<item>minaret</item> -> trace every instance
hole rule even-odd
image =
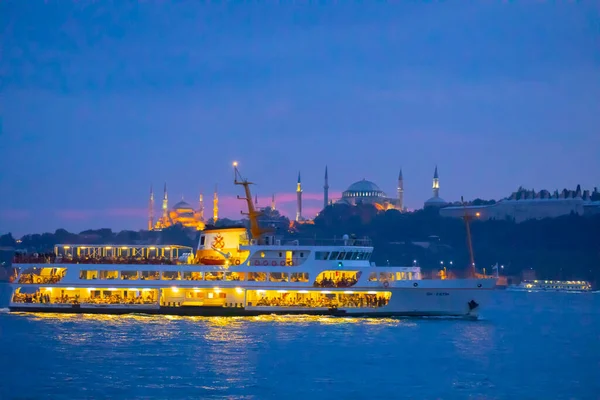
[[[271,210],[275,210],[276,208],[275,198],[275,194],[273,192],[272,197],[271,206]]]
[[[163,224],[164,222],[165,224],[168,219],[168,202],[167,185],[165,181],[164,188],[164,192],[162,204],[162,214]]]
[[[256,193],[255,196],[255,208],[258,209],[258,198]]]
[[[436,165],[433,178],[433,187],[432,185],[433,192],[433,196],[434,198],[438,198],[439,196],[439,181],[438,170],[437,165]]]
[[[297,206],[296,221],[300,221],[302,218],[302,197],[301,180],[300,171],[298,175],[297,188]]]
[[[216,223],[218,219],[218,188],[216,184],[215,187],[213,202],[213,223],[217,224]]]
[[[398,199],[398,204],[397,206],[400,211],[403,211],[404,209],[403,194],[404,196],[403,178],[402,169],[400,168],[398,179],[397,195]]]
[[[151,184],[150,191],[150,195],[148,209],[148,231],[153,230],[154,224],[154,199],[153,188]]]
[[[204,221],[204,208],[203,195],[204,194],[200,193],[199,198],[199,208],[198,212],[200,221]]]
[[[329,203],[328,198],[328,191],[329,187],[328,182],[328,172],[327,165],[325,169],[324,186],[324,208],[326,208],[327,207]]]

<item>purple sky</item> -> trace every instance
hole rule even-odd
[[[89,228],[137,229],[145,227],[148,190],[152,183],[160,199],[164,180],[168,182],[172,205],[182,197],[194,204],[201,189],[209,201],[216,182],[222,198],[222,216],[238,217],[241,206],[231,199],[240,192],[232,183],[231,161],[239,160],[242,173],[259,184],[254,189],[266,206],[272,192],[278,193],[278,206],[290,216],[295,210],[294,194],[297,172],[301,169],[308,216],[321,206],[324,167],[329,165],[330,191],[338,194],[355,181],[367,177],[393,196],[399,167],[404,171],[406,206],[418,209],[431,194],[431,180],[435,163],[440,167],[441,196],[447,200],[505,197],[521,185],[534,189],[600,186],[600,35],[598,22],[600,7],[597,2],[493,4],[454,1],[439,4],[294,6],[201,5],[197,2],[173,5],[168,2],[118,2],[110,9],[102,2],[14,1],[0,2],[1,45],[0,60],[0,233],[22,234],[64,228],[77,231]]]

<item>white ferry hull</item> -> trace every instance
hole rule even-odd
[[[384,290],[391,292],[389,303],[378,307],[335,307],[253,306],[240,304],[236,306],[207,306],[181,305],[175,306],[152,304],[68,304],[10,303],[9,308],[11,312],[75,313],[92,314],[152,314],[191,316],[252,316],[276,314],[281,315],[323,315],[357,317],[446,316],[476,318],[481,308],[487,304],[488,296],[495,286],[495,280],[491,279],[475,280],[467,279],[465,280],[424,280],[403,282],[403,287],[389,287]]]

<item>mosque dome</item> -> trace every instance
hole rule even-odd
[[[354,183],[349,186],[347,190],[343,192],[342,197],[385,197],[385,193],[374,183],[365,179]]]
[[[172,208],[172,210],[176,211],[180,210],[185,211],[193,210],[193,207],[188,203],[182,200],[181,201],[175,204]]]

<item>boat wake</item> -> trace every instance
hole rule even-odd
[[[10,312],[9,308],[0,308],[0,314],[8,314]]]

